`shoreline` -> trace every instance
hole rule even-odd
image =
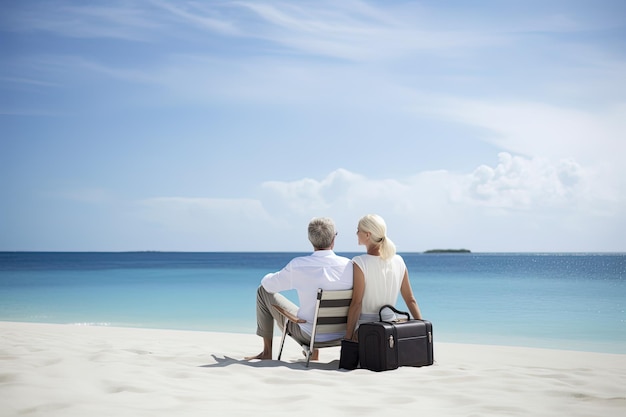
[[[275,415],[331,415],[352,416],[379,415],[383,412],[425,412],[439,416],[525,416],[530,415],[553,416],[619,416],[626,408],[626,355],[520,347],[435,342],[435,365],[377,373],[361,369],[350,371],[338,370],[339,348],[320,349],[320,360],[307,369],[298,345],[287,339],[282,361],[244,361],[243,357],[259,353],[262,339],[250,334],[97,326],[9,322],[0,322],[1,339],[0,404],[6,415],[65,416],[189,416],[203,414],[238,416],[256,415],[261,411]],[[279,330],[275,331],[274,358],[278,355]]]

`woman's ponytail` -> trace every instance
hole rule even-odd
[[[380,255],[381,259],[386,260],[391,259],[396,253],[396,247],[392,240],[387,237],[388,236],[383,236],[379,248]]]

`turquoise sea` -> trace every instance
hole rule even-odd
[[[292,258],[304,253],[180,253],[148,252],[97,253],[3,252],[0,256],[0,321],[36,322],[255,333],[255,291],[263,275],[280,269]],[[626,254],[575,254],[509,253],[445,254],[401,253],[407,264],[413,288],[424,316],[433,322],[435,340],[447,342],[512,345],[617,353],[626,353]],[[350,258],[357,253],[339,253]],[[295,292],[287,295],[295,301]],[[397,306],[405,308],[401,298]]]

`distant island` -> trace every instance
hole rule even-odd
[[[471,253],[471,251],[467,249],[429,249],[431,250],[427,250],[423,253]]]

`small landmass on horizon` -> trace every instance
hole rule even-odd
[[[424,253],[470,253],[472,252],[468,249],[432,249],[424,251]]]

